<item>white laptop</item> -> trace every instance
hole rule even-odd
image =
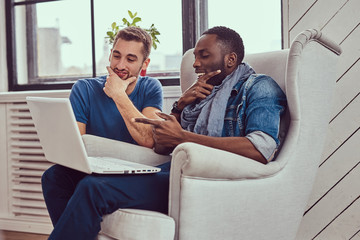
[[[26,97],[26,99],[36,128],[39,139],[45,154],[46,159],[52,162],[90,174],[92,173],[109,174],[134,174],[155,173],[160,171],[160,168],[150,166],[114,158],[104,157],[91,157],[87,156],[86,149],[81,137],[69,99],[65,98]]]

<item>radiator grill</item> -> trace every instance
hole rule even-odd
[[[41,177],[43,172],[52,165],[51,163],[46,160],[41,146],[26,102],[7,103],[7,113],[8,145],[9,169],[11,180],[11,196],[10,206],[11,212],[15,217],[24,218],[35,218],[38,220],[48,221],[49,218],[45,203],[43,199],[41,187]]]

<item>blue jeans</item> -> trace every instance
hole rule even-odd
[[[168,201],[169,179],[170,162],[158,166],[163,170],[157,174],[131,175],[119,175],[113,174],[109,175],[97,174],[88,175],[72,169],[58,165],[54,165],[45,172],[42,177],[42,184],[43,192],[48,211],[54,227],[49,239],[53,240],[58,239],[75,240],[85,239],[87,240],[95,238],[100,230],[100,224],[102,220],[102,216],[113,212],[120,208],[132,208],[157,211],[167,214],[168,208]]]

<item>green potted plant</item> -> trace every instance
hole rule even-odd
[[[114,21],[111,25],[111,31],[107,31],[107,36],[104,38],[107,38],[110,45],[111,44],[112,44],[117,33],[120,29],[122,27],[130,26],[141,27],[136,24],[142,21],[142,19],[141,18],[137,16],[137,12],[133,13],[129,10],[128,9],[129,18],[130,16],[130,21],[128,20],[124,17],[122,20],[123,24],[119,25],[115,22]],[[152,46],[156,51],[157,47],[157,44],[160,43],[160,42],[157,37],[160,33],[154,25],[153,23],[149,28],[141,28],[144,29],[152,38]]]

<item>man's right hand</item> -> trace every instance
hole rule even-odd
[[[190,104],[198,99],[201,100],[206,98],[211,92],[213,88],[213,85],[207,83],[207,81],[213,77],[221,72],[221,70],[217,70],[217,71],[210,72],[199,77],[195,83],[185,91],[179,99],[178,102],[178,108],[182,110],[184,107]]]
[[[106,81],[103,89],[106,95],[111,98],[115,101],[117,96],[122,93],[126,93],[126,89],[127,90],[129,85],[135,81],[136,81],[137,77],[133,76],[123,80],[108,66],[107,65],[107,70],[109,74],[106,79]]]

